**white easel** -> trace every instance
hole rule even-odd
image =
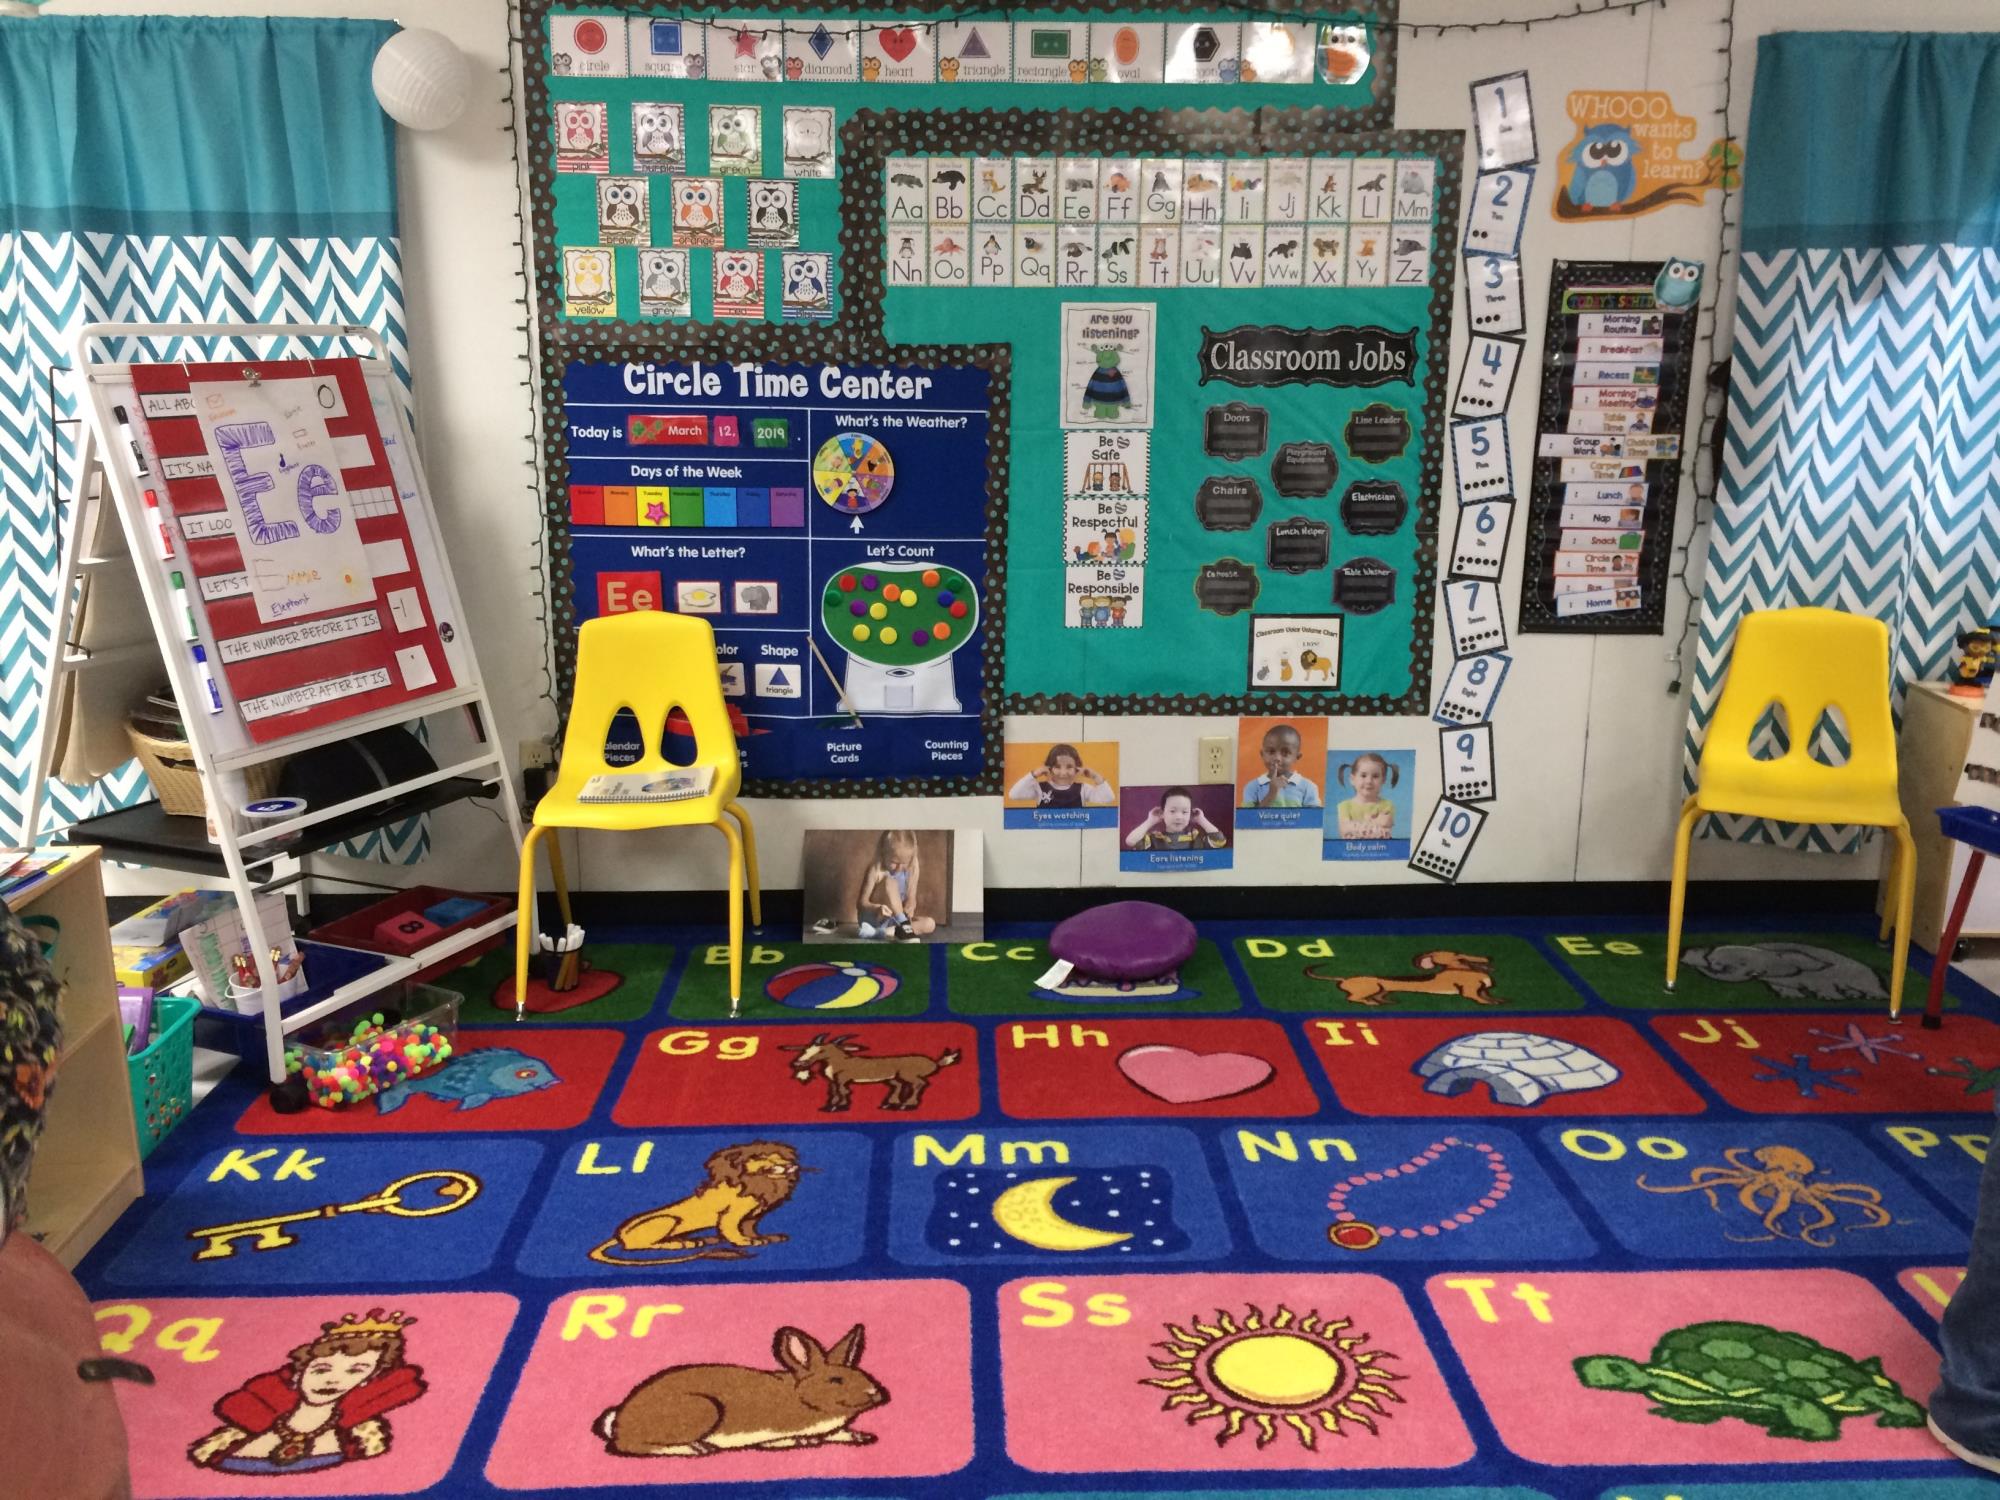
[[[219,324],[92,324],[79,334],[75,367],[83,376],[83,427],[74,497],[63,541],[45,708],[40,719],[22,842],[35,843],[53,750],[56,705],[88,679],[67,680],[97,663],[154,651],[177,699],[193,756],[218,811],[219,842],[210,844],[200,819],[169,818],[153,802],[83,821],[64,831],[68,841],[103,846],[105,858],[225,876],[239,906],[265,995],[278,994],[278,980],[254,894],[297,883],[303,909],[312,878],[367,885],[330,871],[312,871],[310,851],[297,854],[298,873],[271,879],[281,840],[313,828],[322,848],[464,798],[498,796],[518,855],[523,833],[519,804],[496,731],[496,721],[463,624],[466,616],[442,550],[442,537],[390,371],[387,350],[373,330],[351,325]],[[400,444],[397,487],[427,588],[440,618],[460,622],[445,648],[452,668],[451,688],[280,740],[250,742],[234,712],[206,713],[206,686],[197,679],[166,571],[149,539],[155,527],[121,443],[113,406],[127,405],[135,428],[140,421],[128,364],[93,361],[93,347],[110,339],[144,340],[153,349],[189,340],[221,341],[244,350],[311,338],[368,348],[361,362],[385,444]],[[246,831],[232,813],[244,800],[243,771],[252,765],[456,708],[464,709],[478,750],[455,763],[277,824]],[[263,1030],[272,1085],[285,1081],[285,1037],[338,1009],[514,927],[518,914],[512,910],[385,964],[291,1014],[267,1004]],[[129,560],[150,617],[154,638],[80,651],[70,643],[78,586],[87,575],[108,584],[105,571]],[[210,348],[190,358],[270,360],[274,353],[220,353]],[[118,533],[100,523],[107,498],[121,521]],[[210,659],[218,659],[204,619],[200,626]],[[120,531],[126,557],[114,555]]]

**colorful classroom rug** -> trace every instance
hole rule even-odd
[[[582,997],[536,993],[516,1025],[507,964],[489,959],[448,979],[467,996],[460,1057],[375,1104],[280,1117],[240,1070],[148,1162],[148,1191],[82,1266],[108,1350],[151,1367],[154,1386],[120,1386],[139,1497],[780,1495],[818,1500],[1119,1500],[1307,1495],[1433,1500],[1994,1500],[1996,1485],[1944,1458],[1921,1426],[1936,1372],[1935,1323],[1961,1272],[2000,1074],[2000,1000],[1968,984],[1939,1032],[1919,1029],[1923,975],[1911,973],[1906,1024],[1886,1021],[1886,954],[1858,929],[1690,933],[1682,987],[1663,993],[1661,933],[1643,923],[1210,924],[1174,989],[1081,1002],[1041,988],[1046,934],[1017,927],[955,948],[752,940],[741,1019],[727,1019],[725,951],[708,930],[604,933]]]

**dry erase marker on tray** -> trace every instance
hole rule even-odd
[[[186,640],[192,642],[197,641],[199,635],[194,615],[186,589],[183,576],[179,571],[172,571],[169,576],[175,606],[185,620]]]
[[[221,697],[203,646],[197,644],[192,647],[193,660],[207,698],[209,713],[221,713],[223,709]]]
[[[125,407],[121,405],[113,407],[113,413],[121,435],[133,457],[136,477],[144,479],[150,474],[143,452],[132,427]]]
[[[157,543],[157,556],[163,561],[171,559],[174,555],[170,532],[160,511],[157,494],[152,488],[142,492],[142,500],[149,522],[154,526]]]

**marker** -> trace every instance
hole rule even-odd
[[[113,415],[118,425],[121,437],[125,440],[133,457],[136,477],[143,479],[150,475],[143,451],[132,428],[125,406],[113,406]]]
[[[170,531],[160,513],[157,494],[153,489],[146,489],[142,495],[142,501],[156,532],[158,558],[163,561],[170,560],[174,555]]]
[[[192,647],[193,660],[209,702],[209,712],[213,714],[223,712],[223,703],[203,646],[197,644]]]
[[[186,640],[192,642],[198,641],[199,634],[182,573],[173,570],[169,575],[174,601],[186,622]]]

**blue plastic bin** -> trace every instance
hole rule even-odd
[[[327,998],[338,988],[390,963],[390,956],[303,940],[299,945],[309,983],[308,990],[281,1003],[282,1013],[293,1014]],[[265,1062],[264,1019],[261,1014],[248,1015],[203,1004],[194,1022],[194,1045],[258,1062]]]

